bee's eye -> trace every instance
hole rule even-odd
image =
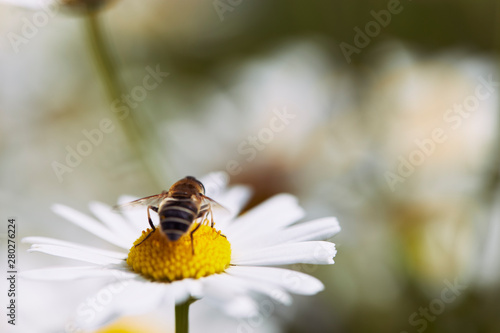
[[[200,186],[202,190],[202,194],[205,194],[205,188],[203,184],[201,182],[197,181]]]

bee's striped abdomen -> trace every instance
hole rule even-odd
[[[166,202],[159,213],[160,219],[160,225],[162,232],[166,235],[169,240],[174,241],[178,240],[181,236],[187,232],[195,219],[198,215],[199,208],[192,200],[171,199]]]

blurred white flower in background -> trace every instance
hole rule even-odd
[[[349,270],[333,273],[345,288],[338,289],[334,286],[328,289],[347,304],[366,303],[389,308],[404,294],[396,273],[402,269],[430,295],[442,289],[442,280],[460,276],[467,280],[475,279],[478,260],[483,254],[484,233],[488,212],[482,199],[487,174],[491,171],[498,128],[498,83],[495,67],[491,59],[452,53],[425,58],[411,49],[395,44],[387,44],[375,53],[370,67],[364,68],[367,78],[362,86],[359,110],[347,115],[341,123],[328,125],[337,129],[317,141],[332,142],[331,148],[323,142],[325,148],[316,161],[323,166],[316,174],[309,173],[307,179],[312,185],[307,196],[301,196],[306,207],[313,201],[324,214],[329,204],[346,223],[340,241],[344,247],[369,249],[369,256],[358,256],[347,259],[344,265],[351,266]],[[327,152],[336,150],[335,144],[361,140],[350,145],[358,149],[358,158],[351,160],[351,169],[344,169],[344,173],[329,179],[322,188],[320,178],[326,178],[342,165]],[[365,288],[371,285],[367,279],[378,281],[377,288]],[[370,269],[370,276],[360,274]],[[343,132],[344,125],[350,131]],[[388,172],[395,176],[387,178]]]
[[[6,37],[0,40],[0,116],[0,144],[2,148],[2,169],[1,180],[5,190],[2,201],[11,213],[23,221],[21,232],[28,233],[30,229],[39,233],[51,228],[57,224],[43,222],[52,220],[47,207],[63,196],[77,206],[79,198],[98,197],[104,188],[94,186],[108,182],[106,188],[113,189],[110,181],[112,173],[109,163],[116,155],[110,147],[118,148],[116,142],[123,142],[123,134],[118,126],[113,134],[107,136],[99,147],[93,147],[92,153],[59,180],[51,164],[57,162],[67,165],[68,147],[76,149],[77,144],[86,139],[82,131],[95,129],[102,118],[108,116],[101,111],[109,106],[105,103],[101,85],[96,77],[96,72],[85,46],[81,23],[78,18],[58,13],[52,17],[43,11],[36,11],[0,4],[0,15],[6,16],[1,25],[3,35],[15,34],[23,38],[23,31],[30,31],[29,37],[16,49]],[[45,25],[31,29],[25,27],[33,23],[33,16],[41,18],[44,14],[49,18]],[[134,178],[129,178],[128,185],[132,184],[133,179],[143,179],[139,171]],[[29,205],[32,209],[23,209],[23,205]],[[74,195],[68,196],[70,190]]]
[[[294,41],[275,46],[275,50],[259,56],[247,62],[223,64],[214,76],[219,86],[206,84],[207,96],[193,108],[198,112],[190,118],[180,115],[174,119],[170,119],[160,126],[160,133],[166,142],[172,143],[167,146],[168,153],[176,157],[171,159],[175,170],[179,170],[188,164],[193,166],[195,172],[205,172],[212,168],[224,168],[234,176],[247,172],[253,172],[266,165],[275,164],[286,170],[291,170],[303,162],[301,153],[307,148],[310,137],[315,135],[318,125],[328,119],[331,113],[337,112],[350,103],[349,82],[326,55],[320,44],[313,41]],[[200,133],[212,139],[208,142],[200,138]]]
[[[394,211],[388,213],[397,218],[400,213],[402,220],[396,223],[401,228],[409,228],[413,243],[414,267],[426,279],[441,281],[444,277],[471,273],[476,267],[474,263],[480,254],[475,246],[483,241],[477,237],[477,224],[485,224],[478,210],[484,208],[482,202],[474,201],[471,197],[480,198],[485,185],[485,177],[491,167],[493,149],[498,128],[498,105],[496,69],[491,60],[471,57],[460,54],[447,54],[429,59],[421,59],[413,53],[400,50],[383,59],[379,67],[380,74],[373,75],[372,87],[364,105],[370,113],[370,124],[379,141],[375,150],[383,157],[380,161],[381,171],[391,192],[390,196]],[[397,180],[387,181],[387,171],[397,175]]]
[[[395,181],[394,189],[397,190],[399,184],[405,185],[407,189],[414,186],[413,191],[402,191],[401,195],[408,195],[419,201],[419,196],[431,201],[433,195],[442,197],[443,191],[452,196],[463,197],[464,191],[475,190],[481,186],[480,178],[488,163],[497,129],[497,113],[498,97],[495,92],[498,82],[492,61],[487,59],[472,58],[459,54],[447,54],[427,59],[421,59],[415,54],[407,50],[397,49],[392,54],[373,64],[378,71],[372,75],[370,88],[363,104],[365,110],[369,111],[369,116],[372,132],[377,134],[380,145],[372,148],[385,157],[383,167],[396,173],[401,162],[410,166],[404,181]]]

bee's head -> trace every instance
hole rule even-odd
[[[196,187],[199,193],[204,194],[205,194],[205,188],[203,184],[194,177],[192,176],[188,176],[184,178],[187,180]]]

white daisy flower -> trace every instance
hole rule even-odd
[[[195,254],[193,255],[189,232],[176,241],[169,241],[159,232],[153,233],[141,245],[136,247],[151,231],[142,231],[147,222],[145,210],[116,212],[105,204],[94,202],[90,204],[90,210],[100,221],[61,204],[53,205],[54,212],[83,229],[120,248],[115,252],[66,241],[43,237],[28,237],[22,241],[33,244],[29,252],[39,252],[86,262],[86,266],[49,268],[23,272],[23,277],[55,281],[99,277],[116,277],[115,281],[109,284],[79,307],[75,323],[78,327],[93,328],[100,326],[123,315],[149,312],[163,305],[176,304],[176,320],[179,307],[188,304],[194,299],[202,299],[217,306],[227,314],[237,317],[250,317],[257,314],[258,308],[253,294],[262,294],[277,302],[291,304],[291,294],[313,295],[323,290],[324,286],[318,279],[300,272],[270,266],[300,263],[315,264],[333,264],[336,251],[334,243],[320,240],[329,238],[341,230],[336,218],[331,217],[295,224],[304,214],[295,197],[289,194],[279,194],[237,217],[251,193],[245,186],[234,186],[217,191],[219,179],[213,175],[201,179],[209,195],[226,207],[230,212],[224,216],[214,215],[215,227],[211,228],[207,220],[200,222],[201,226],[193,235]],[[131,197],[122,197],[120,203],[130,201]]]

